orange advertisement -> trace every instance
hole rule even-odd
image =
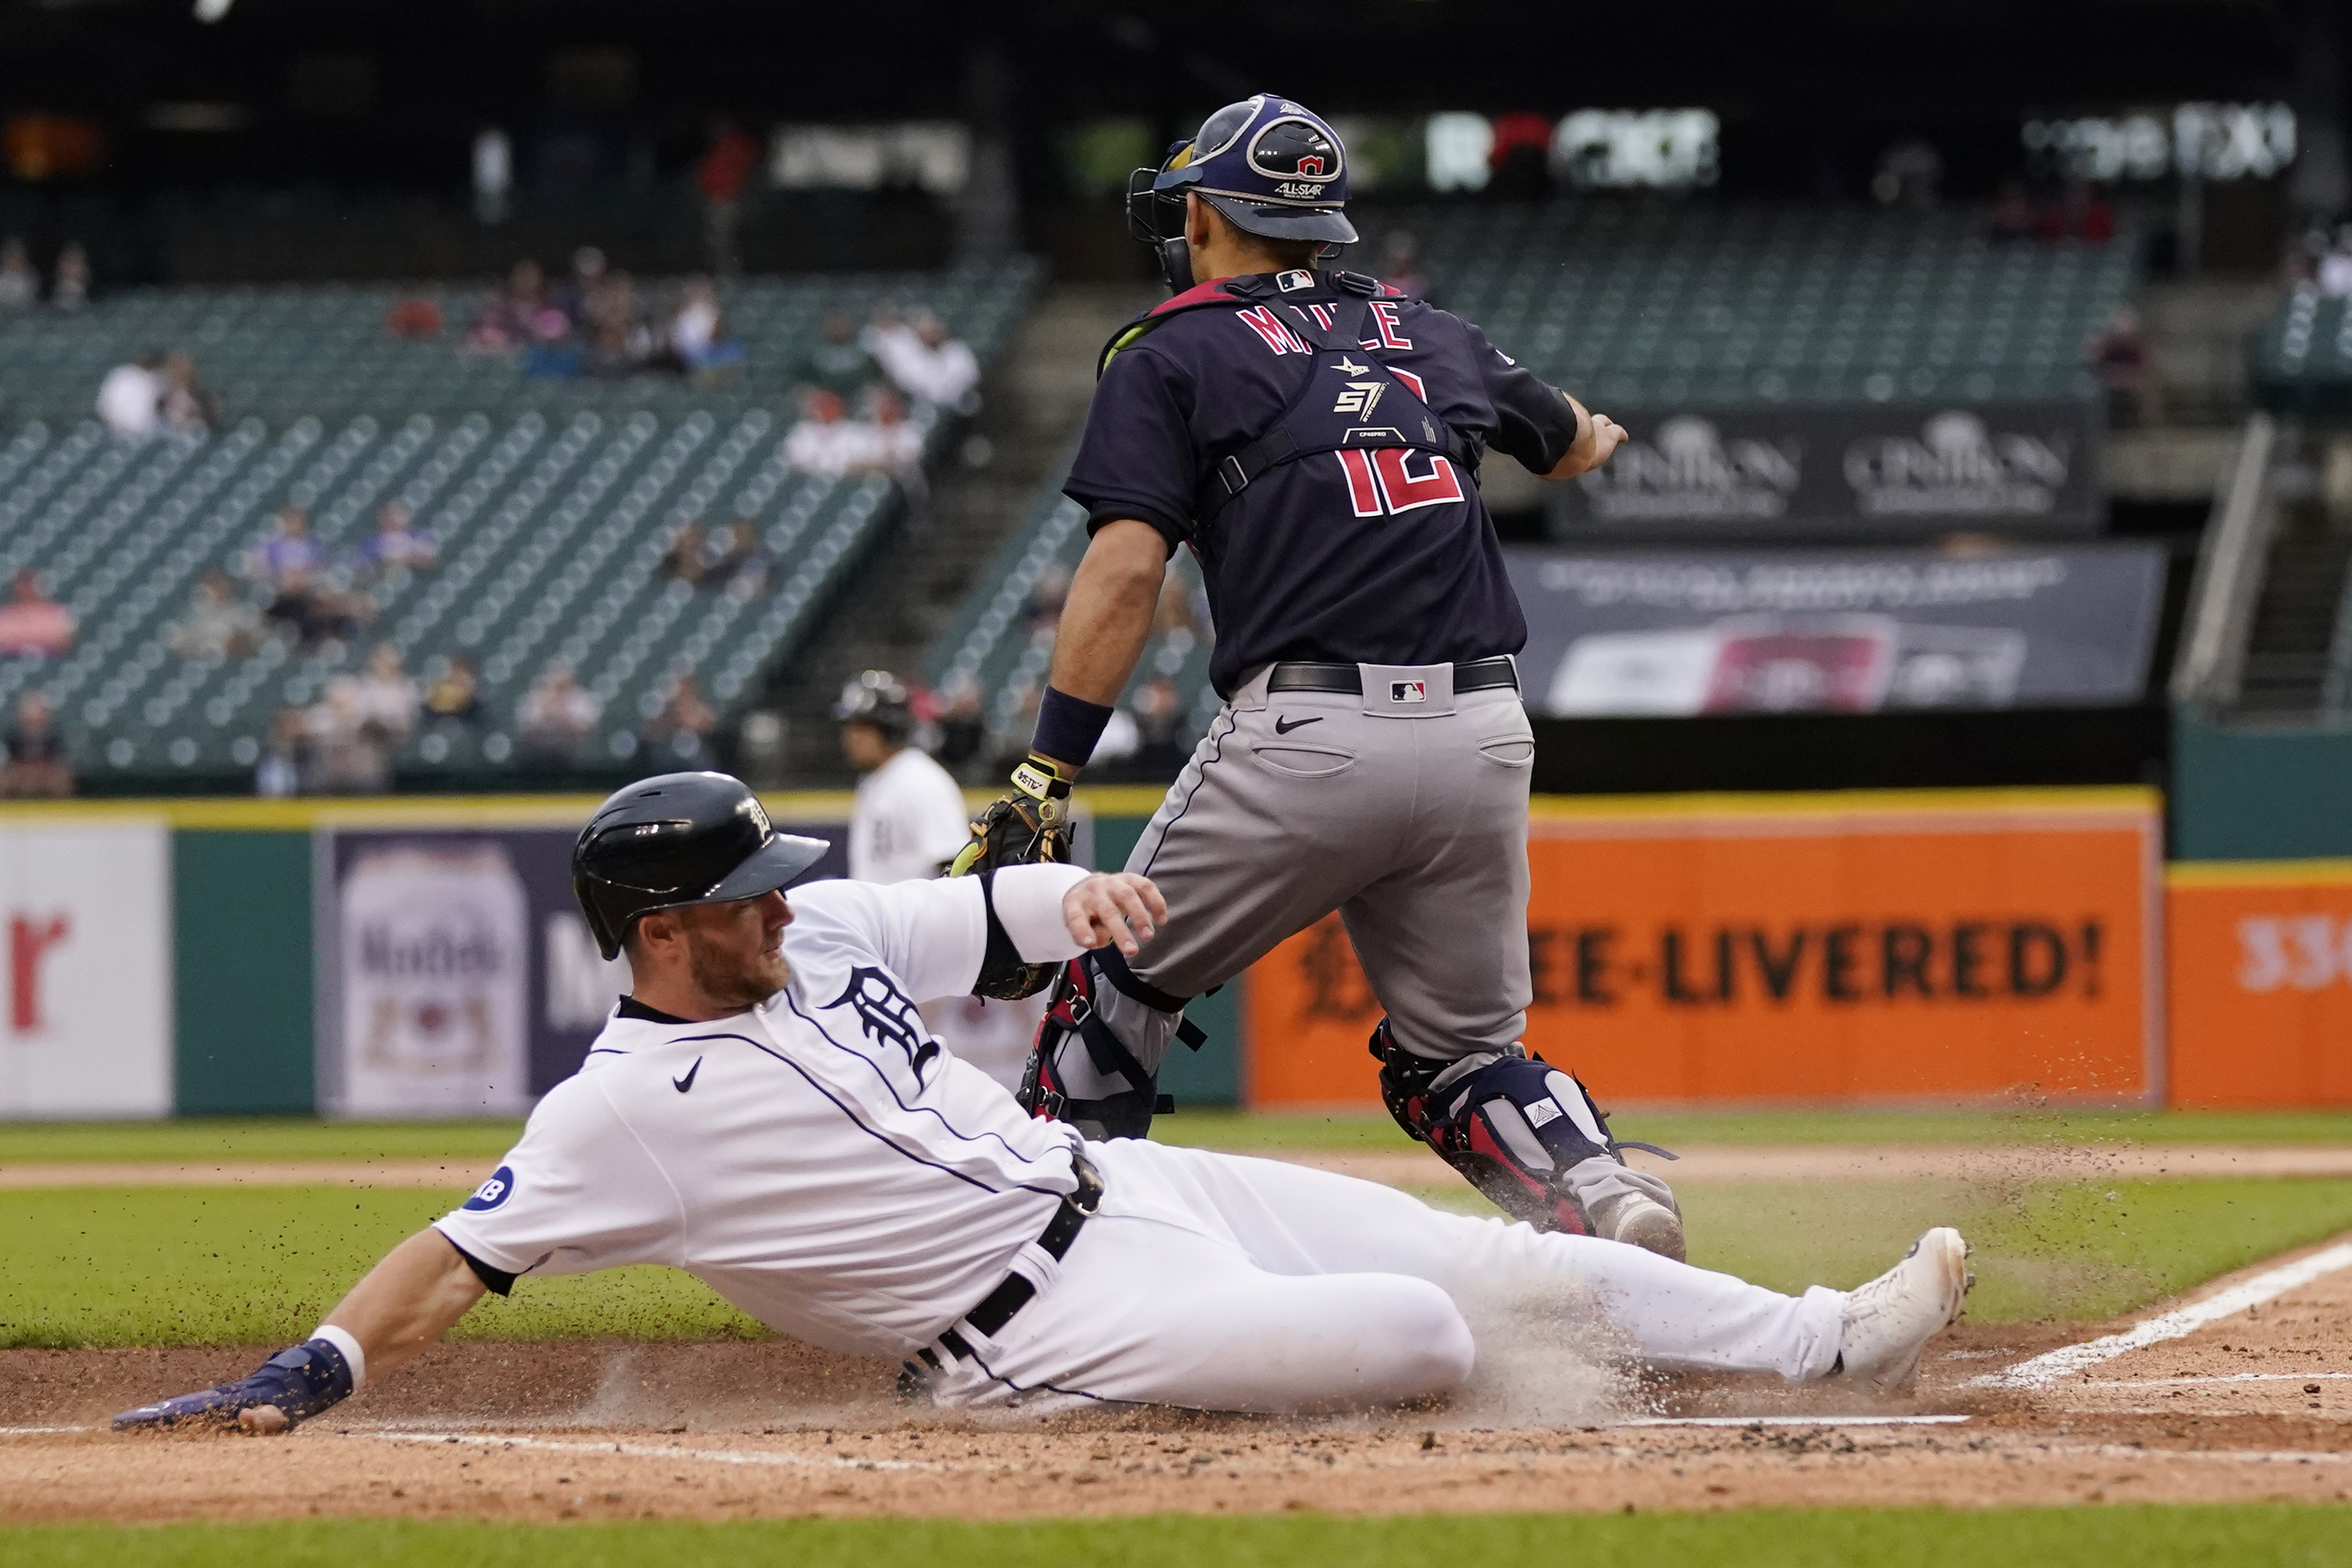
[[[2352,860],[2299,862],[2183,864],[2170,868],[2167,891],[2168,1100],[2180,1107],[2352,1106]]]
[[[1892,792],[1538,803],[1531,843],[1529,1048],[1581,1074],[1602,1102],[1922,1100],[2022,1093],[2106,1101],[2148,1099],[2158,1091],[2158,952],[2161,841],[2159,802],[2149,790]],[[1336,916],[1284,943],[1249,973],[1244,1092],[1255,1106],[1377,1104],[1376,1069],[1365,1043],[1381,1008]]]

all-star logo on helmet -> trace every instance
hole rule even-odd
[[[1227,105],[1208,117],[1193,137],[1176,145],[1157,171],[1139,171],[1130,188],[1130,221],[1139,237],[1157,243],[1181,237],[1184,193],[1195,192],[1245,232],[1271,237],[1317,240],[1334,245],[1352,244],[1358,236],[1343,212],[1348,188],[1345,148],[1335,130],[1303,105],[1268,93]],[[1154,206],[1154,198],[1168,205],[1165,213]]]
[[[1316,187],[1308,200],[1321,195],[1323,185],[1339,178],[1343,170],[1343,153],[1338,141],[1317,124],[1302,117],[1286,117],[1267,121],[1252,137],[1245,155],[1250,168],[1284,186],[1313,181]]]

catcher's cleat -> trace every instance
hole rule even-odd
[[[1875,1394],[1905,1392],[1913,1381],[1926,1342],[1958,1318],[1975,1277],[1965,1268],[1971,1249],[1956,1229],[1942,1226],[1927,1231],[1895,1267],[1848,1293],[1843,1306],[1840,1353],[1833,1371]]]
[[[1401,1127],[1437,1152],[1481,1193],[1513,1217],[1546,1230],[1626,1242],[1681,1261],[1685,1252],[1679,1211],[1665,1183],[1625,1167],[1620,1150],[1630,1145],[1611,1137],[1606,1121],[1577,1079],[1514,1047],[1510,1052],[1487,1051],[1450,1062],[1418,1058],[1397,1044],[1385,1018],[1371,1032],[1370,1051],[1381,1063],[1380,1078],[1384,1101]]]
[[[129,1410],[112,1418],[115,1431],[165,1428],[185,1425],[239,1426],[260,1432],[286,1431],[347,1397],[353,1390],[352,1372],[341,1350],[328,1339],[314,1339],[276,1353],[245,1379]],[[261,1413],[275,1411],[279,1419],[272,1420]],[[240,1419],[254,1412],[256,1420]]]

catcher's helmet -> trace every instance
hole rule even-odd
[[[1346,152],[1337,131],[1300,104],[1269,94],[1258,94],[1210,114],[1194,136],[1176,143],[1158,169],[1138,169],[1130,175],[1128,200],[1130,233],[1160,249],[1165,279],[1178,292],[1192,286],[1184,239],[1183,196],[1194,190],[1238,228],[1271,238],[1315,240],[1335,246],[1354,243],[1359,236],[1343,211],[1348,194]]]
[[[846,683],[832,712],[838,722],[865,722],[882,731],[892,742],[903,742],[911,732],[914,721],[909,695],[904,685],[889,670],[867,669]]]
[[[607,798],[595,811],[575,844],[572,863],[574,895],[605,959],[617,957],[635,920],[647,912],[688,905],[733,901],[782,888],[814,865],[829,847],[827,841],[777,833],[752,791],[730,775],[711,771],[663,774],[629,785]]]

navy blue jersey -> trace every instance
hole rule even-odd
[[[1211,680],[1227,697],[1254,670],[1280,659],[1412,664],[1468,660],[1520,649],[1526,626],[1480,495],[1462,461],[1425,450],[1318,451],[1268,468],[1227,505],[1214,477],[1221,463],[1252,448],[1302,397],[1318,363],[1312,325],[1329,330],[1343,296],[1325,276],[1291,273],[1209,283],[1173,298],[1112,342],[1066,492],[1088,510],[1090,531],[1119,518],[1145,521],[1200,558],[1216,633]],[[1559,393],[1494,348],[1474,324],[1385,289],[1370,305],[1362,347],[1472,447],[1504,452],[1538,473],[1555,468],[1579,435],[1578,416]]]

